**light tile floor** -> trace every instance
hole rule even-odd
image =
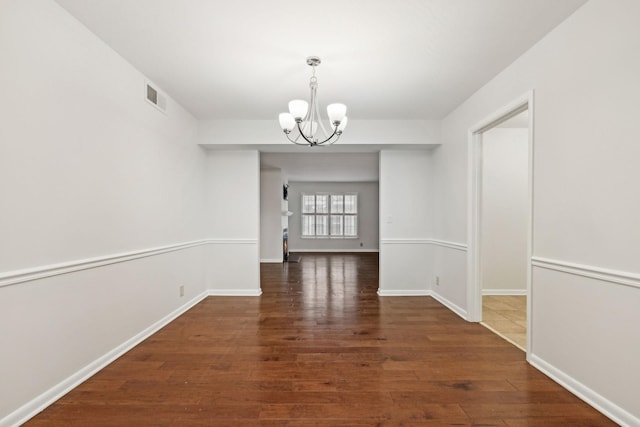
[[[526,349],[526,296],[483,296],[483,323],[487,326],[515,343],[524,350]]]

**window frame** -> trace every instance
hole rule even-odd
[[[301,228],[300,235],[302,239],[359,239],[358,217],[359,213],[359,194],[353,191],[345,192],[329,192],[324,191],[312,193],[306,192],[301,193]],[[355,212],[351,213],[345,212],[345,204],[346,196],[355,196],[356,200],[355,207]],[[345,235],[346,223],[346,217],[355,218],[355,235]],[[332,234],[332,217],[342,217],[341,234]],[[317,196],[327,196],[327,207],[326,212],[318,212],[317,205]],[[341,212],[332,212],[333,196],[342,196],[342,207]],[[314,196],[313,211],[305,212],[305,197]],[[304,233],[309,227],[307,223],[305,227],[305,217],[313,217],[313,225],[314,235]],[[319,222],[317,217],[321,217],[326,218],[322,221],[326,226],[326,234],[318,234],[318,224]]]

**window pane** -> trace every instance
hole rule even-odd
[[[302,198],[302,212],[305,213],[314,213],[315,211],[315,196],[313,195],[303,195]]]
[[[342,195],[331,195],[331,213],[343,213],[344,196]]]
[[[333,236],[342,236],[343,234],[343,216],[341,215],[331,215],[331,230],[330,234]]]
[[[347,213],[357,213],[357,195],[345,195],[344,198],[344,212]]]
[[[357,216],[353,215],[346,215],[344,218],[344,235],[346,236],[350,236],[354,237],[357,236]]]
[[[328,234],[328,215],[317,215],[316,218],[316,235],[319,236],[327,236]]]
[[[315,234],[315,216],[313,215],[302,215],[302,235],[305,236],[314,236]]]
[[[329,196],[327,195],[316,195],[316,212],[319,213],[328,213],[328,202]]]

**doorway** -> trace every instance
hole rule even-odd
[[[468,288],[470,320],[479,322],[524,351],[529,355],[531,346],[531,268],[530,263],[532,248],[532,215],[533,93],[529,92],[471,129],[469,137],[470,198],[469,227],[469,273]]]

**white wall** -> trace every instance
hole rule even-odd
[[[379,225],[378,215],[379,211],[378,196],[378,182],[348,182],[342,183],[320,182],[289,182],[289,210],[294,213],[289,219],[289,247],[291,252],[302,251],[378,251]],[[336,192],[340,193],[353,192],[358,193],[358,239],[302,238],[301,199],[301,193],[315,193],[318,192]]]
[[[207,151],[207,172],[206,176],[208,211],[205,227],[208,237],[214,241],[208,248],[207,273],[207,287],[213,294],[236,295],[260,295],[260,285],[259,262],[260,184],[259,153],[255,150],[245,151]]]
[[[273,168],[260,170],[260,258],[261,262],[283,262],[283,240],[282,236],[283,228],[283,202],[282,169]]]
[[[466,241],[467,228],[467,132],[474,125],[531,89],[535,89],[534,122],[534,269],[532,289],[532,313],[533,319],[531,360],[579,392],[592,403],[627,425],[640,425],[640,402],[637,398],[640,372],[630,360],[640,360],[640,311],[627,311],[629,304],[640,307],[640,286],[638,264],[640,257],[638,217],[640,198],[636,185],[640,178],[637,160],[640,156],[636,125],[640,112],[640,88],[637,78],[640,73],[640,56],[636,54],[640,31],[636,18],[640,15],[640,2],[633,0],[591,0],[442,121],[443,146],[434,149],[435,236],[441,240]],[[466,261],[451,252],[440,257],[435,268],[466,272]],[[466,308],[466,282],[460,281],[442,291],[459,305]]]
[[[527,276],[527,212],[529,199],[528,180],[528,128],[493,128],[482,135],[482,203],[481,228],[482,241],[481,256],[481,268],[483,293],[508,295],[526,292]]]
[[[379,295],[411,295],[427,294],[432,281],[432,248],[430,244],[432,217],[431,153],[427,151],[404,151],[382,150],[380,154],[380,276]]]
[[[359,145],[440,144],[440,124],[438,120],[354,120],[349,123],[348,129],[338,145],[333,148],[338,148],[344,144],[353,145]],[[198,143],[204,145],[217,145],[221,144],[242,145],[253,145],[257,144],[270,145],[281,145],[286,148],[291,148],[291,144],[283,134],[277,120],[203,120],[199,122]]]
[[[2,210],[0,258],[0,270],[4,271],[199,238],[202,221],[202,196],[204,163],[200,149],[192,144],[196,129],[196,120],[174,102],[169,101],[167,115],[163,114],[144,101],[145,78],[57,5],[46,2],[9,1],[2,4],[0,49],[3,57],[0,78],[2,89],[0,140],[2,151],[0,159]],[[35,24],[42,30],[33,32]]]
[[[0,94],[0,118],[0,311],[0,425],[11,421],[8,416],[24,404],[51,390],[89,365],[204,293],[204,245],[150,253],[148,249],[200,240],[203,236],[205,164],[202,150],[193,143],[197,126],[195,119],[169,98],[165,115],[144,101],[145,77],[52,1],[1,1],[0,6]],[[96,260],[107,260],[124,253],[115,264],[99,266]],[[185,284],[185,297],[179,297],[179,284]],[[145,253],[143,258],[130,255]]]

